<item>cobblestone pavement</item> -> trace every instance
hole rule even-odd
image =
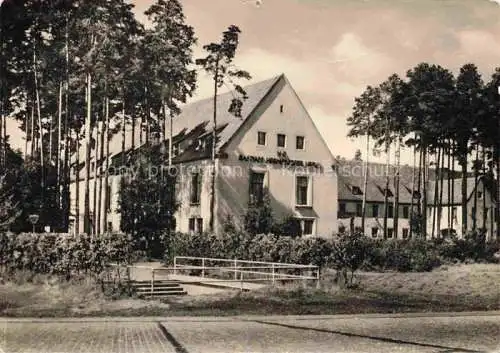
[[[113,353],[117,352],[130,353],[175,353],[174,347],[166,340],[156,322],[72,322],[68,323],[60,322],[30,323],[10,322],[2,324],[1,345],[5,353],[98,353]]]
[[[0,321],[0,345],[6,353],[30,352],[45,353],[74,353],[78,352],[105,353],[163,352],[186,353],[244,353],[375,352],[412,352],[447,353],[459,352],[478,353],[483,352],[500,353],[500,315],[476,315],[432,316],[400,317],[359,315],[355,316],[283,317],[195,318],[183,318],[91,319],[69,319],[64,322],[55,320]]]

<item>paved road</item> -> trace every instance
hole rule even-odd
[[[258,353],[367,352],[430,352],[441,353],[464,352],[500,352],[500,313],[486,315],[472,314],[451,317],[440,315],[432,316],[376,316],[372,315],[356,316],[279,317],[199,318],[170,318],[164,319],[150,318],[128,319],[69,319],[65,321],[51,320],[22,320],[0,321],[0,344],[4,352],[71,353],[77,352],[102,353],[122,352],[127,353],[139,352],[144,353],[168,352],[179,353],[217,353],[221,352]]]

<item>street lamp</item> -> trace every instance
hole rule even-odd
[[[32,230],[33,236],[35,233],[35,226],[38,222],[39,218],[39,215],[37,214],[32,214],[28,216],[28,218],[33,227]]]

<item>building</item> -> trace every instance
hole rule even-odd
[[[366,169],[368,171],[368,177],[366,191],[365,222],[364,234],[368,235],[374,238],[384,238],[385,195],[387,191],[387,238],[397,237],[402,239],[410,236],[410,217],[411,209],[417,210],[418,198],[412,203],[412,195],[411,191],[412,173],[411,168],[405,166],[401,167],[400,174],[398,225],[397,231],[394,230],[395,222],[394,223],[395,209],[394,198],[396,194],[395,186],[391,176],[389,186],[386,192],[386,165],[377,163],[369,163],[367,169],[363,161],[339,161],[338,176],[338,199],[339,207],[338,214],[339,230],[348,230],[352,228],[362,231],[362,207],[364,195],[364,185]],[[389,175],[393,175],[393,166],[390,166]]]
[[[427,230],[428,234],[437,234],[437,230],[450,230],[460,237],[463,236],[462,225],[463,214],[462,213],[462,179],[453,179],[450,184],[444,178],[442,192],[440,180],[436,190],[436,181],[429,182],[429,195],[427,217]],[[467,190],[467,228],[470,230],[474,228],[474,222],[476,229],[486,229],[486,234],[488,239],[493,239],[496,235],[495,208],[495,186],[484,175],[477,178],[471,177],[466,178]],[[439,207],[440,202],[442,206]]]
[[[418,214],[418,206],[421,201],[420,195],[423,189],[418,187],[418,169],[405,165],[400,167],[398,214],[398,226],[396,232],[395,227],[396,206],[395,202],[396,190],[394,179],[395,171],[395,165],[389,165],[389,186],[386,192],[386,165],[377,163],[369,163],[367,167],[362,161],[348,161],[344,160],[339,162],[337,170],[338,178],[338,226],[340,231],[353,229],[361,231],[362,223],[362,208],[364,193],[365,170],[369,170],[366,191],[365,222],[364,234],[376,238],[384,238],[385,195],[387,191],[387,238],[406,238],[411,235],[410,226],[413,210],[414,214]],[[443,187],[440,180],[436,182],[436,169],[429,169],[429,182],[427,188],[427,237],[437,236],[441,234],[455,233],[459,237],[463,236],[462,227],[462,198],[461,190],[462,180],[457,173],[451,177],[449,182],[446,174],[443,179]],[[467,177],[468,202],[467,200],[468,227],[469,231],[474,228],[473,215],[476,214],[476,229],[486,228],[488,238],[494,236],[496,227],[494,222],[495,212],[494,186],[486,177],[480,176],[476,182],[474,177]],[[474,213],[474,204],[478,212]]]
[[[275,219],[292,216],[300,220],[304,235],[315,235],[328,236],[337,231],[337,175],[333,168],[334,158],[297,94],[285,76],[280,76],[245,87],[248,98],[244,103],[241,118],[237,118],[227,112],[234,93],[221,94],[217,98],[218,113],[217,118],[216,174],[214,228],[219,231],[223,222],[229,216],[240,226],[249,204],[262,198],[264,190],[268,190]],[[211,213],[211,168],[213,99],[209,98],[184,106],[180,115],[173,120],[172,133],[172,164],[177,166],[178,175],[176,192],[180,207],[176,214],[176,230],[183,232],[208,230]],[[107,191],[110,201],[104,206],[105,197],[100,196],[102,212],[107,212],[108,225],[101,224],[102,229],[118,230],[120,226],[120,215],[117,210],[118,195],[121,173],[110,169],[110,187]],[[80,177],[80,217],[80,229],[83,229],[83,199],[84,181]],[[71,188],[74,213],[75,208],[76,183],[72,183]],[[93,203],[93,183],[91,182],[91,206]],[[122,157],[114,156],[115,160]]]

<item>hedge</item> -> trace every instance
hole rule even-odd
[[[95,236],[91,236],[83,234],[76,236],[64,234],[50,233],[30,234],[32,233],[14,234],[0,233],[0,267],[4,275],[12,274],[17,271],[25,271],[35,274],[45,274],[62,276],[68,279],[75,275],[86,274],[97,275],[103,272],[109,263],[129,263],[131,259],[131,242],[129,237],[123,234],[116,234],[112,233]]]
[[[392,270],[404,272],[413,271],[418,272],[429,271],[444,263],[469,261],[478,262],[499,262],[495,255],[499,250],[499,242],[486,242],[482,235],[475,233],[468,234],[464,239],[446,240],[439,239],[435,240],[414,239],[400,240],[393,239],[381,240],[372,239],[359,234],[351,235],[347,234],[327,239],[321,238],[295,238],[270,234],[252,235],[245,232],[232,230],[217,236],[207,233],[200,234],[194,233],[185,234],[181,233],[172,234],[168,246],[165,261],[171,263],[174,255],[183,256],[204,257],[303,264],[312,264],[321,267],[328,267],[353,270],[360,268],[367,270]]]

